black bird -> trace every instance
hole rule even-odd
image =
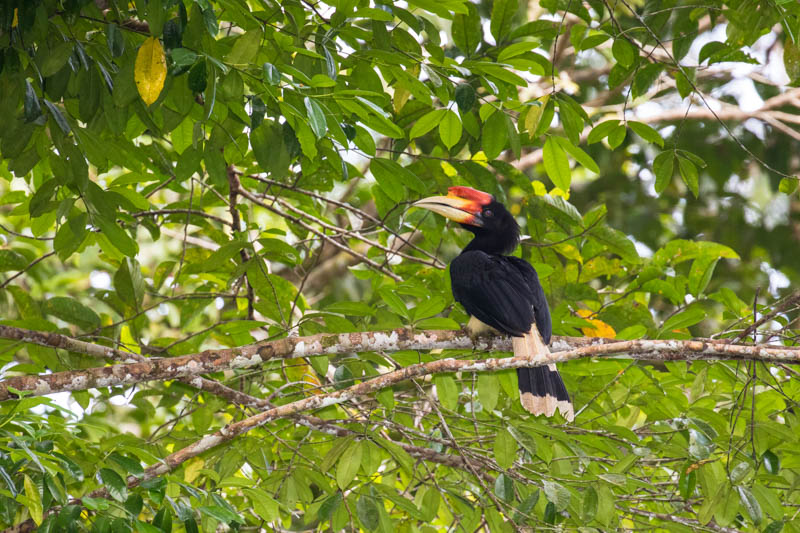
[[[466,327],[473,337],[491,329],[512,336],[514,356],[525,356],[536,362],[548,353],[552,329],[551,319],[546,298],[535,269],[526,261],[509,255],[519,243],[520,231],[517,222],[508,210],[491,195],[468,187],[449,187],[447,196],[435,196],[424,199],[412,204],[440,214],[456,222],[474,234],[474,238],[449,265],[454,299],[462,304],[471,317]],[[524,408],[533,414],[551,416],[558,410],[570,422],[574,417],[573,406],[561,377],[554,364],[517,369],[521,402]]]

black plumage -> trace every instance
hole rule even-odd
[[[535,269],[523,259],[509,255],[519,243],[519,226],[507,209],[490,195],[465,187],[452,187],[447,197],[432,197],[414,204],[429,209],[458,222],[476,236],[449,265],[454,299],[462,304],[472,318],[469,325],[475,327],[475,319],[496,330],[514,337],[515,355],[524,355],[534,360],[547,352],[552,332],[552,323],[545,294]],[[524,407],[535,414],[552,415],[557,407],[567,419],[573,419],[573,408],[562,379],[553,364],[527,368],[519,368],[517,372],[522,403]]]

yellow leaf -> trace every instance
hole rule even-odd
[[[146,105],[150,105],[157,100],[163,88],[167,71],[164,51],[159,40],[153,37],[149,37],[143,44],[138,51],[135,63],[135,80],[139,94]]]
[[[308,364],[306,360],[302,358],[294,358],[286,360],[285,365],[285,371],[288,379],[292,382],[302,382],[308,385],[303,386],[304,389],[314,394],[322,394],[320,389],[321,383],[313,368]]]
[[[28,500],[28,509],[31,515],[31,517],[37,525],[37,526],[41,524],[43,519],[43,508],[41,499],[38,488],[31,478],[27,475],[24,475],[24,483],[25,495]]]
[[[560,196],[567,200],[569,199],[570,195],[569,191],[565,192],[560,189],[561,188],[555,187],[548,193],[552,196]]]
[[[411,95],[410,91],[402,87],[396,87],[393,96],[393,102],[396,113],[399,113],[409,99]]]
[[[481,165],[486,168],[488,167],[488,158],[482,150],[475,153],[471,158],[471,160]]]
[[[456,169],[449,163],[446,161],[441,161],[440,165],[445,174],[449,177],[455,177],[458,173]]]
[[[534,189],[534,194],[537,196],[543,196],[547,194],[546,188],[544,184],[540,181],[532,181],[533,191]]]
[[[14,8],[13,18],[12,23],[12,28],[16,28],[18,25],[18,8]]]
[[[184,469],[184,479],[186,483],[192,483],[198,476],[200,474],[200,470],[204,468],[204,460],[200,458],[197,458],[187,463]]]
[[[610,325],[598,319],[593,319],[587,318],[593,314],[589,309],[579,309],[577,312],[578,315],[588,320],[595,328],[582,328],[582,333],[588,337],[599,337],[613,339],[616,337],[616,332]]]

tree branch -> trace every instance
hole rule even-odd
[[[259,342],[241,347],[213,350],[171,358],[152,358],[138,362],[47,374],[14,376],[0,381],[0,402],[19,397],[11,390],[24,391],[37,395],[102,387],[126,385],[155,380],[167,380],[255,366],[271,360],[368,351],[394,352],[401,350],[464,349],[507,351],[511,348],[510,338],[503,336],[479,339],[475,344],[464,331],[446,330],[416,331],[411,328],[399,328],[394,330],[337,334],[322,334]],[[462,371],[490,371],[533,366],[551,362],[560,362],[578,358],[624,353],[634,359],[659,360],[752,360],[788,364],[800,364],[800,349],[774,346],[729,344],[724,340],[649,340],[613,341],[608,339],[557,337],[552,344],[553,355],[545,362],[518,358],[503,358],[475,361],[446,359],[435,363],[447,363],[441,370],[435,366],[421,374]],[[0,326],[0,338],[9,338],[46,346],[69,349],[98,356],[118,358],[123,352],[53,334]],[[382,379],[396,373],[389,373],[375,379]]]

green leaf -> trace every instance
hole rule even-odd
[[[176,48],[171,50],[170,56],[177,67],[187,67],[194,64],[198,57],[198,56],[194,51],[184,48]]]
[[[247,496],[256,514],[263,520],[270,522],[279,518],[278,507],[278,503],[265,491],[258,488],[246,488],[242,490]]]
[[[379,483],[373,485],[375,489],[393,503],[398,508],[418,520],[422,520],[425,518],[414,503],[407,498],[399,494],[396,489]]]
[[[29,206],[29,212],[32,217],[37,217],[42,215],[49,210],[51,206],[49,202],[59,185],[58,180],[54,178],[44,182],[37,190],[31,199]]]
[[[374,309],[370,306],[362,302],[339,301],[341,302],[334,302],[325,306],[325,311],[335,313],[339,313],[352,316],[370,316],[374,314]]]
[[[608,140],[609,146],[613,149],[615,149],[621,145],[624,140],[626,136],[627,130],[624,125],[621,124],[612,129],[608,136]]]
[[[635,246],[627,236],[621,232],[607,226],[597,226],[591,231],[590,235],[602,243],[612,252],[618,255],[625,260],[635,264],[641,261]]]
[[[670,183],[674,172],[674,160],[675,158],[674,151],[671,150],[662,152],[654,159],[653,166],[653,171],[656,177],[655,188],[657,194],[661,194],[667,187]]]
[[[110,495],[116,500],[123,503],[128,497],[127,486],[123,478],[113,470],[106,468],[100,468],[99,473],[100,479]]]
[[[372,174],[381,190],[394,202],[402,202],[405,198],[405,189],[400,176],[393,172],[387,165],[379,164],[382,159],[377,158],[372,160],[370,167]]]
[[[114,275],[113,281],[114,287],[120,299],[129,305],[133,306],[137,306],[142,303],[144,295],[145,285],[139,264],[133,259],[125,259],[120,266]]]
[[[752,492],[759,504],[762,510],[775,519],[780,519],[784,517],[784,508],[778,495],[780,489],[773,487],[768,487],[760,483],[755,483],[751,488]]]
[[[699,194],[699,178],[697,168],[693,162],[686,158],[682,157],[678,157],[679,170],[682,178],[692,193],[697,198]]]
[[[23,107],[25,120],[27,122],[31,122],[37,119],[42,113],[38,97],[33,87],[28,80],[25,80],[25,90],[24,103]]]
[[[262,32],[257,29],[249,30],[243,34],[239,35],[235,40],[232,48],[225,58],[227,64],[234,65],[249,65],[255,60],[258,53],[262,38]]]
[[[574,222],[579,225],[583,222],[580,214],[576,208],[561,196],[546,195],[539,198],[540,200],[559,213],[567,216]],[[539,276],[544,276],[544,271],[541,272]],[[537,264],[537,271],[540,268]]]
[[[705,290],[713,274],[714,270],[719,258],[706,256],[695,259],[691,267],[689,275],[689,287],[690,291],[695,297],[699,297]]]
[[[524,121],[524,129],[528,131],[529,136],[531,139],[535,138],[538,131],[546,108],[550,98],[549,93],[538,100],[534,100],[530,105]]]
[[[763,531],[763,533],[779,533],[783,530],[784,523],[783,521],[772,521]]]
[[[489,116],[484,124],[482,134],[482,147],[487,158],[491,160],[496,159],[507,146],[508,142],[508,132],[505,113],[501,110],[496,110],[493,114]]]
[[[786,72],[789,78],[792,82],[796,82],[800,77],[800,46],[790,39],[786,39],[784,42],[783,57],[783,61]]]
[[[634,62],[636,53],[634,46],[629,41],[623,37],[619,37],[614,40],[612,47],[612,54],[619,64],[626,68],[628,68],[632,66]]]
[[[515,463],[517,452],[517,443],[513,436],[506,430],[499,430],[495,438],[493,447],[495,460],[501,468],[506,469],[510,468]]]
[[[486,412],[490,412],[496,408],[500,386],[499,381],[496,375],[492,373],[479,373],[477,377],[477,387],[478,399]]]
[[[655,83],[663,69],[663,65],[660,63],[650,63],[643,67],[635,74],[631,92],[634,99],[647,93],[652,84]]]
[[[436,330],[438,329],[453,330],[457,330],[461,329],[461,325],[453,319],[445,317],[434,317],[432,318],[426,318],[415,323],[415,327],[422,329]]]
[[[559,106],[559,112],[564,130],[569,140],[574,146],[580,143],[580,136],[584,125],[582,117],[580,117],[573,107],[567,104],[562,101]]]
[[[553,503],[557,512],[561,512],[567,508],[570,502],[571,496],[569,491],[565,487],[558,483],[546,480],[543,483],[544,492],[548,500]]]
[[[798,187],[798,177],[786,177],[781,179],[779,186],[779,191],[784,194],[790,195],[796,191]]]
[[[494,489],[495,495],[502,501],[510,503],[515,500],[514,485],[513,480],[508,476],[501,472],[496,479]]]
[[[763,515],[761,507],[759,503],[748,488],[743,486],[736,486],[742,504],[754,525],[758,526],[763,520]]]
[[[451,34],[454,42],[459,49],[468,57],[476,51],[482,40],[482,34],[481,21],[476,8],[471,2],[464,5],[468,9],[467,14],[457,14],[453,19],[451,27]]]
[[[673,72],[676,83],[676,87],[681,98],[687,98],[694,90],[693,84],[695,76],[696,69],[687,67],[683,67],[682,70]]]
[[[780,469],[780,459],[775,453],[768,449],[762,456],[762,460],[764,465],[766,469],[770,474],[777,475]]]
[[[664,140],[655,129],[643,123],[635,121],[628,121],[628,126],[638,135],[643,139],[659,146],[663,148],[664,144]]]
[[[413,310],[413,319],[416,320],[430,317],[438,314],[444,310],[447,304],[443,298],[435,295],[434,295],[429,298],[422,300]]]
[[[575,160],[585,168],[596,174],[599,174],[600,170],[597,164],[587,153],[567,139],[560,137],[554,137],[563,150],[570,154]]]
[[[15,271],[19,271],[25,269],[29,262],[24,256],[12,250],[6,249],[0,249],[0,272]]]
[[[44,103],[47,108],[50,112],[54,120],[64,134],[70,133],[71,127],[69,123],[59,107],[48,100],[44,98]]]
[[[272,64],[267,62],[263,64],[262,68],[264,73],[264,78],[267,83],[272,86],[278,86],[281,80],[281,74],[279,70]]]
[[[124,37],[118,26],[110,22],[106,27],[107,39],[107,44],[112,57],[119,57],[124,53],[125,47],[125,42]]]
[[[129,257],[134,257],[138,252],[138,245],[130,236],[127,232],[120,227],[117,222],[107,219],[99,214],[92,219],[113,246],[123,254]]]
[[[73,52],[74,46],[74,41],[70,40],[64,40],[52,47],[42,46],[38,49],[36,56],[36,61],[39,66],[39,75],[43,78],[47,78],[53,76],[64,67]]]
[[[555,185],[565,192],[569,190],[571,176],[569,162],[561,145],[553,136],[547,138],[543,150],[543,162],[548,176]]]
[[[600,141],[608,136],[619,124],[619,120],[613,119],[615,120],[610,120],[604,121],[594,126],[587,139],[587,144],[593,144]]]
[[[385,449],[390,453],[397,464],[408,475],[412,475],[414,472],[414,459],[401,447],[392,441],[378,436],[373,436],[373,442]]]
[[[462,124],[457,114],[451,110],[447,110],[443,118],[439,124],[439,132],[441,140],[448,150],[451,149],[460,140],[462,132]]]
[[[82,505],[86,507],[88,510],[95,511],[105,511],[110,507],[111,503],[108,499],[104,498],[97,498],[87,497],[83,496],[81,500]]]
[[[336,473],[336,480],[338,487],[342,490],[346,489],[354,479],[361,465],[361,461],[363,453],[363,446],[362,441],[353,440],[350,444],[345,452],[341,455],[337,464]]]
[[[678,292],[672,284],[661,279],[654,279],[648,281],[641,286],[641,290],[647,292],[663,296],[667,298],[674,304],[678,304],[683,301],[683,297]]]
[[[414,124],[409,133],[409,138],[414,139],[424,135],[441,123],[448,111],[445,109],[434,109],[424,115]]]
[[[459,392],[458,387],[454,378],[451,374],[438,374],[433,377],[433,383],[436,387],[436,391],[439,402],[444,408],[453,411],[457,409]]]
[[[427,192],[427,187],[416,174],[412,172],[395,161],[384,158],[374,158],[370,164],[370,169],[377,178],[376,172],[381,175],[384,180],[395,180],[400,182],[403,186],[407,187],[420,194]]]
[[[140,477],[144,474],[144,470],[138,459],[134,459],[127,457],[115,452],[110,455],[109,458],[124,469],[127,473],[136,477]]]
[[[424,516],[425,521],[432,521],[437,516],[441,500],[439,492],[434,487],[430,486],[418,492],[418,497],[414,500],[418,502],[420,510]]]
[[[338,438],[320,463],[320,469],[324,471],[329,471],[345,451],[351,446],[354,441],[354,437]]]
[[[531,50],[538,48],[541,44],[531,41],[524,41],[520,42],[514,43],[505,47],[499,52],[497,60],[502,63],[509,59],[519,56]]]
[[[692,306],[668,318],[664,323],[661,329],[661,332],[670,332],[674,330],[686,328],[694,325],[705,319],[706,315],[705,311],[701,308],[697,306]]]
[[[51,297],[46,300],[42,309],[44,313],[53,315],[69,323],[74,324],[85,330],[89,330],[97,328],[101,325],[100,317],[91,309],[72,298],[66,297]]]
[[[477,95],[475,89],[468,83],[461,83],[456,86],[454,98],[458,106],[459,110],[462,114],[466,113],[472,110],[477,99]]]
[[[377,529],[380,523],[380,513],[376,502],[374,498],[367,494],[363,494],[358,498],[356,505],[356,511],[359,520],[366,530],[371,531]]]
[[[201,506],[197,509],[201,514],[209,516],[220,522],[228,524],[236,522],[237,523],[243,523],[243,520],[238,515],[223,507],[214,505],[215,506]]]
[[[327,131],[327,123],[324,112],[319,104],[313,99],[309,97],[304,97],[304,104],[308,114],[309,124],[315,135],[318,139],[323,137]]]
[[[583,523],[587,524],[593,520],[597,514],[599,501],[597,491],[590,484],[583,493],[583,500],[581,516]]]
[[[281,126],[266,119],[262,124],[250,131],[250,141],[253,151],[256,160],[260,166],[262,171],[270,173],[273,178],[281,178],[287,174],[288,168],[290,161],[289,153],[285,144],[284,139],[283,130]]]
[[[535,457],[537,448],[535,439],[526,432],[514,426],[507,426],[506,429],[510,434],[518,445],[528,452],[531,457]]]
[[[492,9],[490,27],[491,32],[497,43],[503,42],[506,37],[510,32],[513,19],[519,6],[518,0],[495,0]]]

